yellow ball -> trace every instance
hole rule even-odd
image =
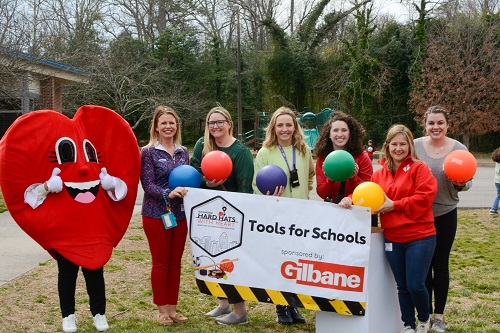
[[[384,192],[382,188],[377,184],[373,182],[365,182],[358,185],[354,190],[352,196],[352,200],[354,205],[366,207],[371,209],[372,214],[383,204],[385,200],[384,196]]]

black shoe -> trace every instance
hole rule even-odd
[[[276,308],[277,318],[277,322],[280,324],[289,325],[293,324],[293,320],[288,306],[277,305]]]
[[[295,323],[300,323],[302,324],[306,322],[305,318],[302,316],[296,307],[289,307],[289,311],[291,315],[294,324]]]

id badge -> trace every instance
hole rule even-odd
[[[175,217],[172,211],[168,212],[168,213],[161,215],[161,219],[162,219],[165,229],[169,229],[177,226],[176,218]]]

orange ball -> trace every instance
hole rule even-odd
[[[229,272],[229,273],[233,271],[234,267],[234,263],[228,259],[224,259],[220,262],[222,263],[219,265],[222,271]]]
[[[456,150],[448,154],[444,161],[443,168],[444,172],[448,178],[452,181],[462,183],[472,179],[475,174],[477,168],[477,164],[476,160],[473,155],[469,152],[465,150]]]
[[[204,156],[201,162],[201,169],[203,174],[207,180],[211,181],[215,180],[216,182],[227,179],[231,173],[233,165],[230,157],[225,152],[219,151],[212,151]]]
[[[352,196],[353,205],[366,207],[371,209],[372,215],[385,201],[384,192],[382,188],[376,183],[372,182],[365,182],[358,185],[354,190]]]

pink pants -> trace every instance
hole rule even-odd
[[[177,305],[180,284],[181,266],[181,261],[185,245],[187,233],[187,224],[186,220],[178,220],[176,227],[166,230],[161,219],[156,219],[143,216],[142,218],[144,231],[147,237],[152,259],[151,281],[153,296],[153,303],[159,306],[166,305]]]

